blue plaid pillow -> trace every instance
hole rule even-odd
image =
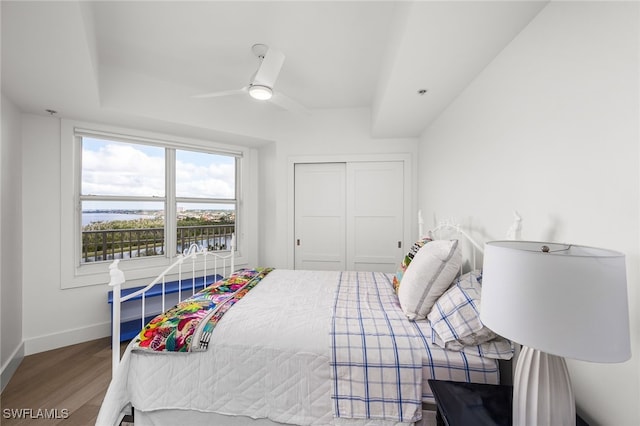
[[[477,355],[494,358],[509,359],[513,356],[513,346],[511,342],[497,335],[491,330],[484,326],[480,319],[480,309],[482,271],[472,271],[457,278],[452,285],[437,301],[428,316],[432,330],[432,343],[449,350],[470,352]]]
[[[477,345],[497,337],[495,333],[483,325],[480,319],[481,281],[482,277],[480,271],[472,271],[461,276],[454,281],[450,288],[438,299],[428,316],[432,329],[444,343],[456,340],[463,345]]]

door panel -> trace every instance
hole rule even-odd
[[[295,213],[295,238],[294,245],[295,269],[332,270],[345,270],[345,191],[345,163],[323,163],[321,164],[295,164],[295,199],[294,203]]]
[[[347,269],[390,272],[395,272],[404,250],[399,243],[403,238],[403,205],[404,201],[403,188],[403,162],[358,162],[347,164]]]

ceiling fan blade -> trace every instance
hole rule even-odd
[[[273,94],[273,97],[269,101],[282,109],[303,115],[309,115],[310,113],[308,109],[301,104],[295,100],[281,93],[277,92]]]
[[[251,84],[268,86],[272,89],[276,81],[285,58],[284,54],[280,51],[270,47],[265,54]]]
[[[248,87],[244,87],[241,89],[229,90],[210,93],[206,94],[197,95],[191,96],[194,98],[207,98],[220,97],[236,95],[242,94],[248,92]]]

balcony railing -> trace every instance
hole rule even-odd
[[[82,263],[160,255],[165,254],[164,228],[141,228],[135,229],[100,230],[82,231]],[[232,235],[235,231],[235,225],[231,224],[219,225],[179,226],[177,230],[177,252],[181,253],[183,248],[187,248],[194,243],[206,247],[210,250],[226,250],[230,245]]]

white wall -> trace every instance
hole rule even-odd
[[[24,252],[23,285],[24,310],[23,321],[25,351],[27,355],[54,348],[110,335],[110,311],[107,302],[107,285],[90,286],[65,290],[61,289],[60,231],[61,187],[60,120],[54,117],[23,114],[23,221],[25,225],[23,230]]]
[[[632,360],[621,364],[600,364],[570,361],[569,367],[577,397],[577,409],[593,425],[640,425],[639,253],[640,137],[639,81],[639,4],[635,2],[551,2],[531,23],[475,80],[422,136],[419,151],[419,203],[428,226],[452,216],[473,229],[475,236],[482,241],[504,238],[516,208],[523,216],[523,239],[553,240],[615,249],[626,253],[632,330]]]
[[[295,121],[284,121],[277,127],[275,141],[260,150],[260,238],[259,260],[262,265],[282,268],[293,267],[289,262],[287,254],[292,247],[294,241],[288,238],[287,232],[293,220],[289,210],[291,198],[288,188],[292,188],[291,178],[288,174],[289,159],[297,157],[325,158],[329,156],[342,157],[395,154],[410,154],[414,159],[417,154],[417,139],[410,138],[400,139],[375,139],[371,137],[371,113],[369,109],[328,110],[314,110],[311,116]],[[412,191],[410,205],[415,207],[415,191]],[[410,178],[415,182],[415,164],[413,164],[414,175]]]
[[[0,146],[0,180],[1,188],[0,211],[0,325],[0,347],[1,387],[3,389],[24,355],[22,340],[22,243],[21,227],[22,223],[21,186],[21,118],[19,110],[3,93],[1,99],[1,122],[2,128]]]

